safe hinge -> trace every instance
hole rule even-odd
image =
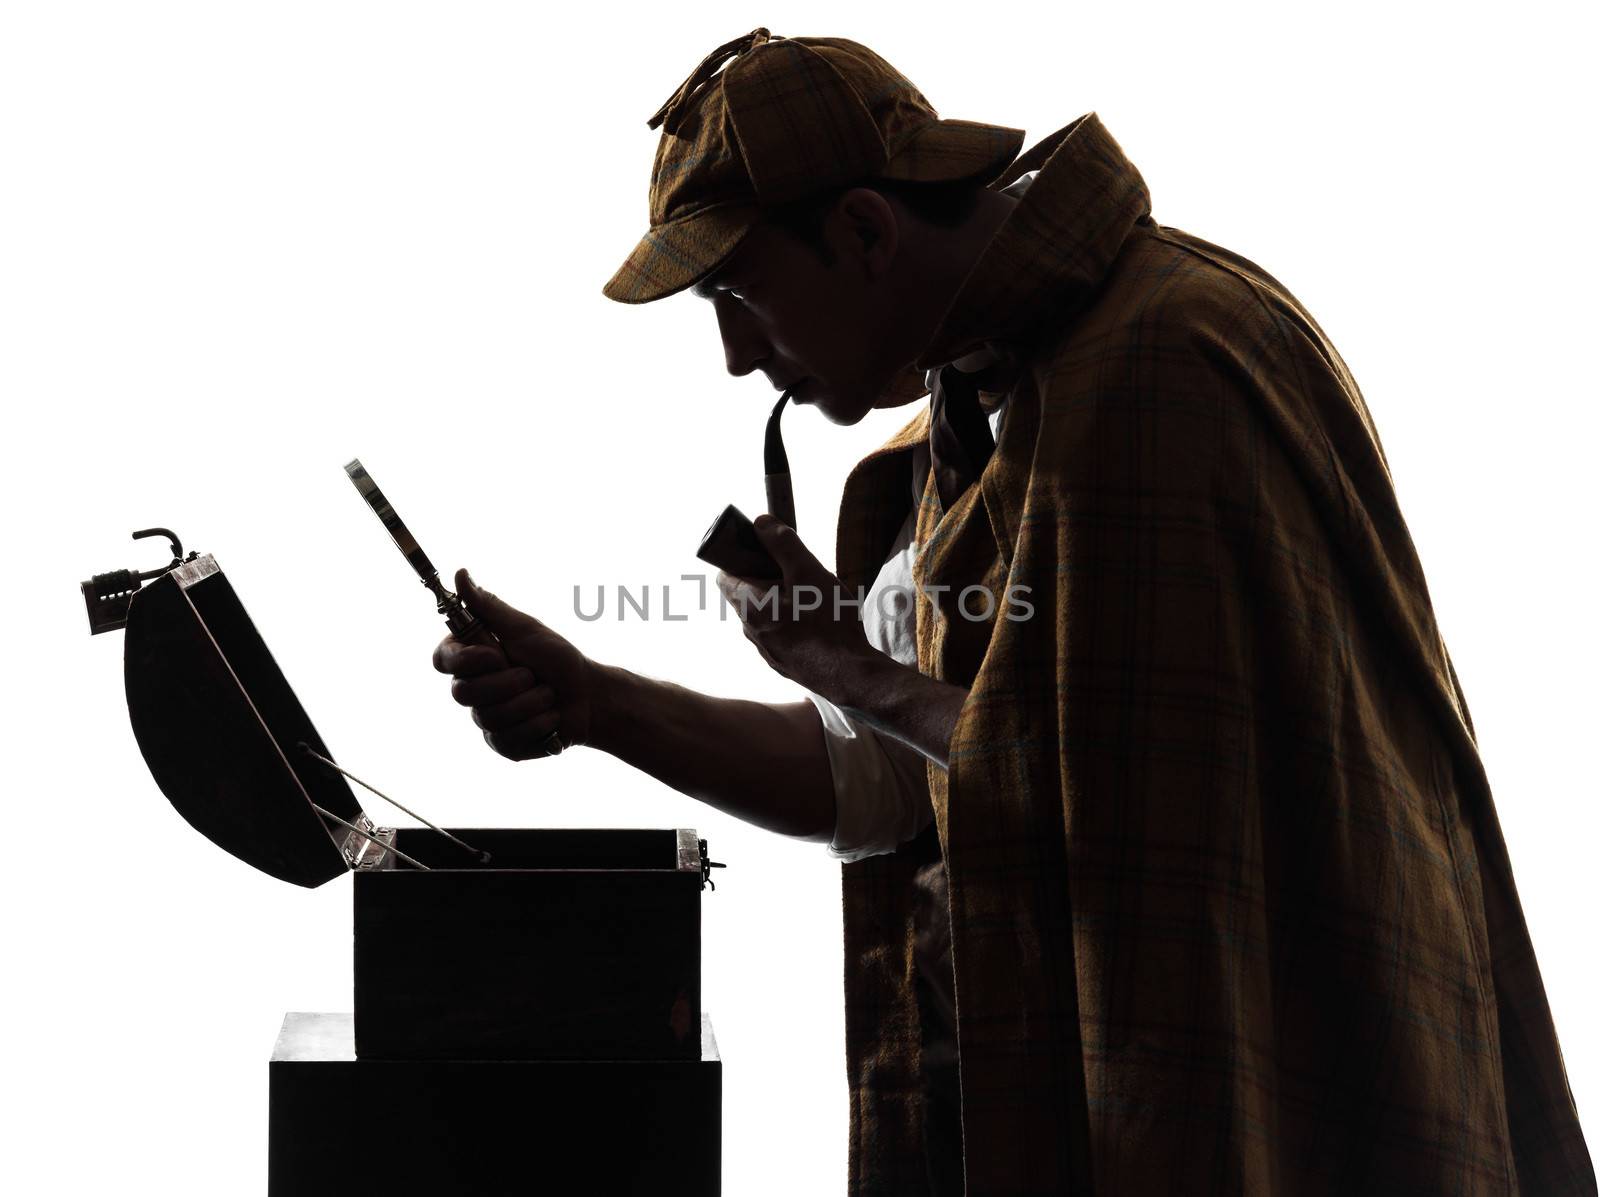
[[[346,836],[341,850],[348,866],[353,870],[367,871],[381,868],[388,849],[392,848],[396,829],[376,827],[364,812],[353,821],[353,826],[360,829],[361,835],[352,829]]]

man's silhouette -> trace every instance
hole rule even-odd
[[[1593,1194],[1595,1183],[1469,719],[1371,417],[1344,361],[1284,285],[1241,256],[1153,220],[1146,184],[1094,113],[1079,118],[1023,152],[1020,131],[938,118],[918,90],[869,49],[842,39],[782,39],[759,30],[715,50],[651,121],[664,129],[651,183],[651,228],[605,291],[634,304],[692,289],[715,307],[730,372],[757,372],[839,424],[930,395],[902,431],[856,467],[845,485],[832,574],[788,527],[757,521],[784,574],[778,606],[746,610],[743,629],[767,661],[809,693],[791,705],[720,700],[592,662],[541,623],[460,579],[466,599],[502,637],[505,652],[444,641],[435,658],[498,752],[531,758],[550,734],[615,753],[681,791],[777,832],[827,842],[843,864],[852,1194]],[[868,602],[803,610],[801,587]]]

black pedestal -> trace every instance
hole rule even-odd
[[[270,1065],[269,1197],[356,1197],[363,1194],[511,1195],[516,1194],[636,1194],[714,1197],[720,1192],[721,1067],[709,1020],[702,1017],[702,1048],[699,1060],[592,1061],[411,1061],[356,1059],[350,1014],[287,1014]]]

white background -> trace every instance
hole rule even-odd
[[[846,1141],[838,871],[820,849],[748,830],[591,751],[518,767],[492,756],[428,663],[438,621],[339,466],[360,454],[440,565],[470,564],[483,583],[545,618],[596,658],[716,693],[782,700],[797,697],[713,611],[662,622],[660,586],[687,612],[698,535],[726,501],[758,511],[765,380],[727,376],[709,305],[687,295],[637,309],[609,303],[599,289],[643,229],[655,138],[644,121],[713,46],[764,22],[779,34],[851,36],[878,49],[949,115],[1026,127],[1030,143],[1093,108],[1149,181],[1157,219],[1233,248],[1279,276],[1314,313],[1352,366],[1374,413],[1477,728],[1580,1109],[1600,1126],[1600,982],[1591,966],[1595,917],[1594,452],[1593,36],[1574,5],[1496,6],[713,4],[685,6],[279,3],[5,4],[0,36],[0,390],[4,400],[6,806],[3,1181],[8,1193],[260,1193],[264,1188],[268,1054],[284,1011],[350,1009],[349,881],[303,892],[254,872],[194,834],[156,790],[133,742],[121,693],[120,634],[89,638],[76,587],[89,574],[163,559],[127,532],[164,523],[223,564],[336,755],[359,772],[453,825],[696,826],[730,867],[704,902],[704,994],[725,1054],[725,1192],[840,1193]],[[802,534],[830,564],[838,490],[851,463],[901,425],[910,408],[840,430],[803,408],[786,422]],[[652,587],[652,621],[574,618],[573,585]]]

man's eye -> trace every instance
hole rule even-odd
[[[742,289],[729,287],[725,291],[726,294],[738,301],[743,302],[746,300],[746,292]]]

